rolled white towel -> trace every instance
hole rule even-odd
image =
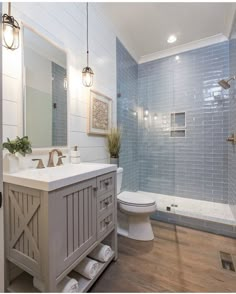
[[[77,293],[78,291],[78,282],[74,279],[67,276],[57,285],[57,291],[63,293]]]
[[[110,246],[100,243],[88,256],[96,260],[103,262],[107,262],[112,255],[113,252]]]
[[[96,275],[99,269],[99,263],[96,261],[89,258],[85,257],[78,266],[74,268],[74,272],[75,271],[83,276],[88,279],[93,279]]]
[[[78,291],[78,282],[74,279],[72,279],[67,276],[57,285],[57,292],[68,293],[77,293]],[[45,288],[43,282],[39,280],[40,279],[34,277],[33,279],[33,283],[34,287],[40,291],[41,292],[45,292]]]

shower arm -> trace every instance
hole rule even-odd
[[[232,80],[236,80],[236,76],[231,77],[228,81],[227,79],[227,83],[231,81]]]

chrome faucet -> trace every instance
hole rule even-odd
[[[58,166],[63,165],[62,158],[63,158],[67,157],[63,155],[61,150],[57,149],[54,149],[50,151],[49,154],[49,158],[47,167],[52,167],[56,166],[54,164],[54,153],[57,153],[58,157],[57,167]]]

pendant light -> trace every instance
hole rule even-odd
[[[9,1],[8,6],[8,14],[4,14],[2,17],[3,37],[3,46],[7,48],[12,50],[16,50],[19,46],[19,34],[20,28],[19,23],[15,20],[13,16],[11,16],[11,4]]]
[[[82,74],[82,79],[83,85],[87,87],[91,87],[93,84],[93,76],[94,74],[92,70],[89,66],[89,53],[88,36],[88,1],[86,5],[87,15],[87,66],[83,69]]]

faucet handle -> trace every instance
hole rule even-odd
[[[62,158],[66,158],[66,156],[64,155],[60,156],[58,156],[58,159],[57,166],[63,165]]]
[[[49,158],[48,162],[47,167],[54,167],[53,157],[53,153],[51,150],[49,153]]]
[[[32,159],[32,161],[38,161],[37,167],[35,168],[40,169],[45,168],[44,164],[43,163],[42,159]]]

